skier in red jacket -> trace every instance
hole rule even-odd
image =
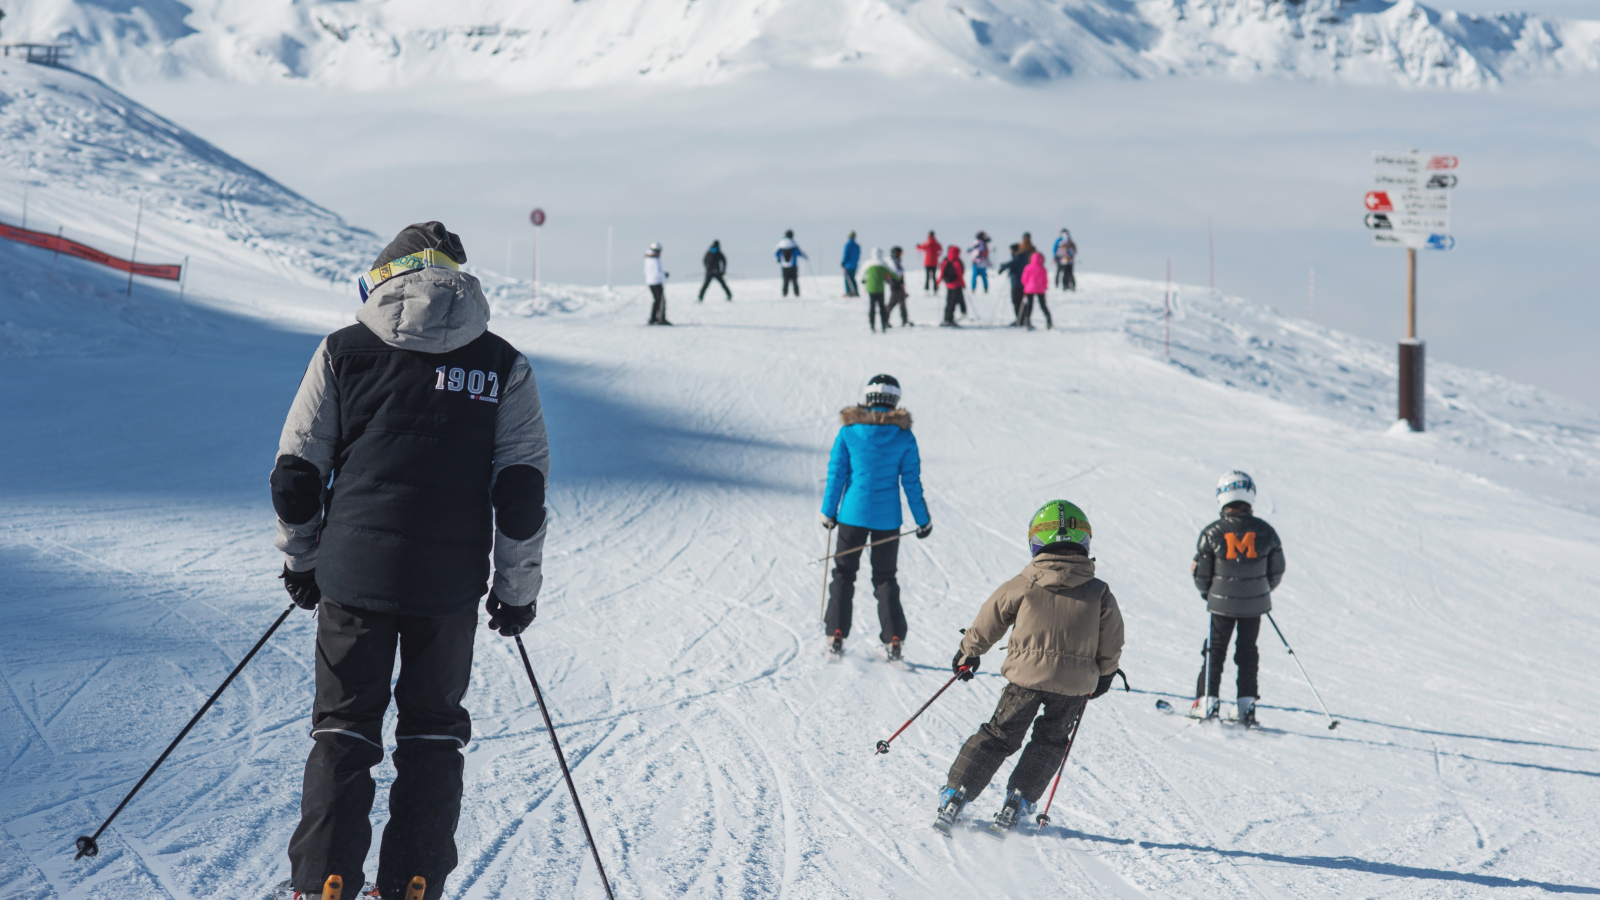
[[[935,236],[935,232],[930,230],[926,241],[915,247],[923,252],[925,272],[925,280],[924,287],[925,293],[934,293],[939,285],[938,271],[941,261],[942,246]]]
[[[951,244],[948,248],[948,254],[940,269],[940,278],[947,291],[946,303],[943,326],[953,326],[957,324],[954,317],[955,310],[959,307],[963,318],[968,314],[964,298],[964,268],[959,247]]]

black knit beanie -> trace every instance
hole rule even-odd
[[[466,263],[467,257],[459,237],[446,229],[444,225],[436,220],[407,226],[378,255],[371,268],[376,269],[398,258],[427,249],[435,249],[443,252],[458,264]]]

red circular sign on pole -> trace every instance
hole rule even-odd
[[[541,208],[535,208],[530,215],[530,220],[534,226],[541,226],[545,223],[546,216],[544,212]]]

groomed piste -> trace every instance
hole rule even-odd
[[[1391,351],[1242,299],[1179,284],[1166,356],[1163,285],[1089,270],[1073,295],[1052,295],[1054,330],[1005,329],[1002,293],[976,294],[963,329],[932,328],[941,307],[913,293],[910,328],[869,334],[864,306],[807,277],[804,300],[781,299],[777,280],[733,281],[734,303],[668,287],[675,328],[648,328],[645,290],[526,285],[494,280],[494,329],[529,357],[544,401],[553,452],[545,588],[526,642],[618,897],[1524,898],[1600,894],[1595,644],[1600,640],[1600,418],[1589,408],[1482,372],[1434,364],[1426,435],[1392,430]],[[303,199],[271,185],[204,207],[212,182],[196,178],[192,219],[157,217],[155,247],[200,247],[188,296],[99,267],[0,241],[0,378],[7,387],[0,473],[0,890],[6,898],[261,897],[286,875],[285,846],[296,821],[311,688],[312,618],[295,614],[82,862],[71,843],[104,817],[284,605],[266,483],[285,412],[320,336],[353,320],[355,284],[307,275],[365,255],[359,233],[322,209],[321,250],[287,230],[235,234],[213,222],[290,223]],[[949,657],[983,597],[1024,563],[1029,516],[1050,498],[1067,496],[1095,521],[1094,554],[1128,621],[1123,666],[1133,689],[1091,701],[1045,830],[1024,829],[1002,844],[961,828],[948,840],[927,827],[952,753],[995,706],[998,665],[953,688],[880,756],[873,748],[949,676]],[[934,534],[901,549],[906,665],[886,665],[868,634],[828,665],[817,620],[818,504],[838,414],[875,372],[894,372],[915,422]],[[445,890],[450,899],[602,896],[514,644],[480,628],[474,665],[461,862]],[[1257,505],[1291,550],[1273,610],[1342,725],[1331,733],[1289,658],[1264,637],[1259,731],[1195,725],[1154,707],[1189,699],[1206,619],[1187,569],[1218,472],[1247,469],[1261,488]],[[59,195],[58,215],[89,231],[120,170],[103,167]],[[973,817],[981,825],[999,799],[987,794]],[[392,769],[380,767],[378,820]]]

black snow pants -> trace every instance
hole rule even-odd
[[[1025,294],[1021,285],[1013,283],[1011,289],[1011,301],[1013,306],[1014,316],[1013,325],[1019,326],[1023,324],[1022,319],[1022,307]]]
[[[897,282],[891,285],[890,296],[884,314],[884,321],[887,325],[888,313],[898,307],[902,326],[910,325],[907,309],[907,292],[902,283]]]
[[[967,312],[963,289],[958,287],[948,287],[944,316],[944,324],[955,324],[955,313],[958,307],[964,316]]]
[[[1235,618],[1212,613],[1211,622],[1211,637],[1209,645],[1209,679],[1205,696],[1219,697],[1229,641],[1237,628],[1237,639],[1234,659],[1237,669],[1237,697],[1258,697],[1258,678],[1259,656],[1257,644],[1261,622],[1261,616]],[[1201,674],[1203,679],[1207,673],[1204,668]]]
[[[1068,263],[1063,266],[1064,271],[1063,276],[1063,289],[1071,291],[1075,291],[1076,287],[1074,268],[1074,263]]]
[[[1024,296],[1019,320],[1023,326],[1032,328],[1031,318],[1035,299],[1038,305],[1045,318],[1048,328],[1053,328],[1053,319],[1046,303],[1046,295],[1042,294],[1028,294]]]
[[[947,785],[952,788],[966,787],[966,800],[972,801],[986,788],[1004,760],[1021,748],[1030,723],[1033,727],[1033,735],[1012,773],[1006,791],[1020,790],[1030,803],[1037,803],[1060,766],[1073,725],[1082,713],[1089,698],[1085,695],[1071,696],[1031,689],[1008,683],[1003,690],[993,717],[965,742],[948,774]],[[1042,705],[1043,714],[1034,719]]]
[[[339,874],[346,886],[363,885],[363,866],[372,838],[369,817],[377,788],[369,770],[383,758],[382,727],[397,650],[401,668],[393,693],[398,713],[393,763],[397,772],[389,794],[389,820],[383,832],[376,883],[384,897],[400,898],[413,875],[426,878],[426,900],[440,898],[446,877],[457,866],[456,832],[463,790],[463,748],[471,738],[470,714],[461,704],[470,679],[477,606],[441,618],[395,615],[342,606],[324,598],[318,611],[312,739],[316,742],[304,767],[301,820],[288,845],[294,889],[319,894],[329,874]]]
[[[702,286],[699,292],[698,299],[703,302],[706,291],[714,281],[721,286],[725,293],[728,300],[732,300],[732,294],[721,273],[707,273]]]
[[[924,288],[925,292],[930,293],[934,292],[937,288],[939,284],[938,274],[937,276],[938,266],[925,266],[925,277]]]
[[[881,328],[886,331],[890,326],[887,309],[884,303],[884,296],[882,292],[873,293],[869,291],[868,295],[869,305],[869,328],[876,330],[877,326],[876,322],[881,322]]]
[[[649,286],[653,301],[651,316],[649,324],[666,324],[666,303],[663,285],[653,284]]]
[[[786,266],[781,267],[782,279],[782,296],[787,297],[790,286],[793,285],[794,293],[796,297],[800,297],[800,285],[798,275],[798,266]]]
[[[872,590],[878,602],[880,626],[880,642],[887,643],[896,637],[905,640],[907,625],[900,599],[896,576],[899,539],[877,545],[870,549],[836,557],[825,618],[825,634],[848,637],[851,631],[855,582],[862,556],[870,554]],[[839,523],[836,554],[899,533],[894,530],[877,531]]]

